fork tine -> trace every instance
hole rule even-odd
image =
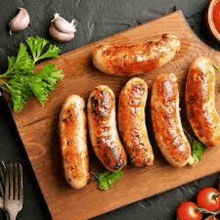
[[[15,177],[14,181],[16,182],[14,182],[15,192],[15,200],[18,200],[19,196],[19,173],[20,171],[19,170],[18,163],[15,163],[14,166],[15,171],[14,174],[15,172],[14,179]]]
[[[10,163],[10,169],[9,167],[10,172],[9,176],[10,174],[10,182],[9,180],[10,186],[10,197],[9,198],[13,200],[14,198],[14,182],[13,178],[14,174],[13,176],[14,172],[14,168],[12,163]]]
[[[19,195],[20,193],[19,197],[20,195],[20,200],[24,201],[23,200],[23,194],[24,194],[23,190],[24,192],[23,187],[23,170],[22,165],[23,164],[19,163],[20,178],[20,191]]]
[[[10,182],[9,175],[9,168],[7,165],[6,174],[5,189],[5,200],[8,200],[10,195],[9,192],[9,183],[10,185],[9,180]]]
[[[4,185],[2,179],[0,181],[0,197],[2,197],[3,199],[4,195],[4,187],[3,189]],[[1,167],[0,169],[1,171]]]
[[[5,161],[1,161],[0,165],[1,169],[1,174],[0,178],[2,179],[3,183],[5,183],[6,171],[6,166],[4,162]]]
[[[3,161],[1,161],[0,166],[0,195],[3,199],[4,195],[4,191],[5,179],[5,165]]]

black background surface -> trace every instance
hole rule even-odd
[[[0,72],[3,73],[7,68],[7,56],[15,56],[20,42],[24,42],[27,37],[34,35],[43,36],[60,47],[63,53],[84,45],[89,42],[103,38],[115,33],[143,23],[147,21],[161,16],[170,11],[177,9],[181,9],[189,24],[199,38],[215,49],[220,49],[220,43],[218,43],[209,36],[205,24],[205,10],[209,0],[108,0],[37,0],[33,1],[29,0],[0,0]],[[0,102],[0,160],[11,161],[21,161],[24,165],[25,200],[23,209],[19,214],[17,220],[47,220],[51,219],[35,177],[11,116],[11,114],[2,96]],[[195,197],[197,190],[205,186],[216,186],[220,179],[219,173],[216,174],[209,176],[144,200],[132,204],[95,218],[97,220],[117,220],[140,219],[163,220],[175,219],[175,209],[182,200]],[[48,28],[53,17],[54,13],[58,13],[70,22],[74,17],[78,24],[75,38],[68,42],[62,44],[58,43],[51,39],[48,33]],[[8,22],[14,17],[19,7],[25,7],[30,15],[30,25],[25,30],[10,36],[7,27]],[[0,219],[5,219],[1,211]],[[76,215],[74,219],[78,219]]]

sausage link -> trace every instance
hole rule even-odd
[[[115,171],[121,169],[125,167],[127,163],[127,159],[125,151],[120,141],[118,132],[116,126],[115,103],[115,97],[113,91],[107,86],[101,85],[96,87],[94,91],[90,94],[88,102],[88,115],[89,129],[90,137],[94,151],[96,155],[105,167],[110,171]]]
[[[60,139],[60,144],[66,180],[73,188],[79,189],[85,187],[90,176],[89,171],[89,161],[87,144],[86,137],[87,130],[86,127],[86,116],[84,111],[85,105],[84,100],[80,97],[76,95],[71,95],[73,96],[68,97],[64,103],[61,110],[59,119]]]
[[[152,95],[150,105],[152,120],[153,130],[155,135],[155,139],[162,153],[167,161],[174,166],[179,167],[186,165],[189,159],[191,154],[191,150],[189,142],[184,134],[181,122],[179,108],[179,92],[178,87],[177,80],[174,74],[167,75],[162,74],[157,77],[153,83],[152,90]]]
[[[152,165],[154,160],[154,156],[151,144],[150,143],[146,126],[145,115],[145,110],[148,92],[148,87],[144,80],[140,78],[133,78],[128,81],[122,89],[119,96],[118,105],[118,118],[119,130],[126,150],[130,158],[131,163],[136,167],[144,167],[148,165]]]
[[[215,108],[214,99],[215,93],[214,95],[215,81],[215,73],[214,69],[210,60],[204,57],[200,57],[194,61],[191,65],[188,72],[187,81],[186,86],[185,99],[187,114],[188,119],[195,134],[201,142],[203,142],[207,147],[211,147],[220,146],[220,118]]]
[[[146,73],[167,63],[172,60],[180,49],[180,43],[179,39],[175,36],[170,34],[163,34],[161,38],[157,41],[144,41],[133,44],[117,45],[100,45],[96,47],[93,51],[93,63],[96,67],[96,68],[105,73],[117,75],[127,75],[142,74]]]

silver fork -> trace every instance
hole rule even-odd
[[[23,172],[22,165],[19,163],[10,163],[7,167],[6,179],[5,186],[5,204],[4,206],[6,211],[7,211],[10,218],[10,220],[15,220],[19,212],[23,207]]]

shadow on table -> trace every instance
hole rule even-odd
[[[3,97],[0,97],[0,144],[0,160],[9,161],[20,161],[24,166],[24,207],[18,216],[18,219],[27,220],[48,220],[52,219],[49,213],[47,206],[40,189],[31,165],[26,153],[14,122],[11,113],[5,100]],[[0,219],[4,219],[3,210],[0,213]]]

